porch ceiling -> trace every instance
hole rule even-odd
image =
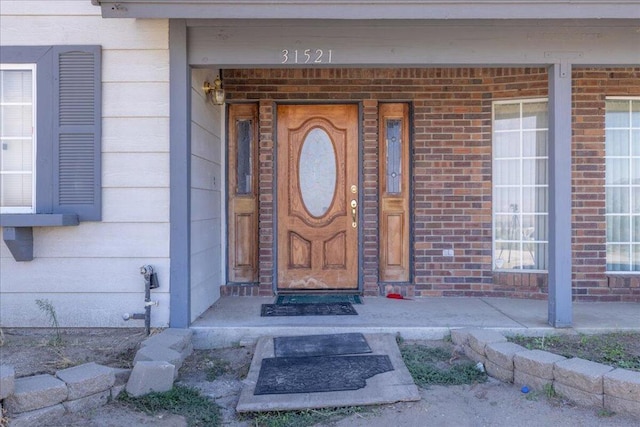
[[[447,19],[595,19],[608,18],[619,19],[640,18],[640,2],[636,0],[612,0],[608,1],[586,0],[375,0],[331,0],[315,1],[293,0],[272,1],[262,0],[91,0],[92,4],[101,6],[103,17],[118,18],[206,18],[229,19]]]

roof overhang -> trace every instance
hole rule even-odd
[[[611,0],[607,1],[585,0],[396,0],[327,0],[317,1],[295,0],[267,1],[263,0],[90,0],[93,4],[101,7],[103,18],[177,18],[256,19],[517,19],[629,19],[640,18],[640,0]]]

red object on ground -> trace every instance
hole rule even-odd
[[[394,299],[404,299],[404,298],[401,294],[395,293],[390,293],[386,295],[387,298]]]

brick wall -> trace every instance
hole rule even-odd
[[[548,71],[543,68],[487,68],[411,69],[274,69],[228,70],[224,72],[224,84],[229,102],[253,100],[260,102],[260,295],[271,294],[273,279],[274,171],[274,101],[362,101],[362,122],[364,199],[363,214],[363,258],[362,270],[365,295],[377,295],[392,290],[408,296],[492,296],[546,298],[547,274],[531,272],[513,273],[492,271],[491,150],[491,109],[493,100],[548,96]],[[640,301],[640,281],[634,278],[608,278],[605,272],[604,171],[604,100],[607,95],[640,95],[640,69],[575,69],[574,73],[573,210],[573,285],[575,298],[585,300],[619,300]],[[378,284],[377,115],[378,102],[406,101],[411,103],[413,122],[413,279],[411,284]],[[454,249],[455,257],[442,257],[442,249]],[[227,294],[255,294],[255,292],[227,290]]]
[[[573,204],[573,282],[575,298],[581,300],[616,301],[640,301],[640,280],[635,276],[606,275],[606,234],[604,185],[605,181],[605,139],[604,126],[605,100],[607,96],[640,96],[640,69],[599,69],[586,68],[573,70],[573,145],[572,149],[573,165]]]

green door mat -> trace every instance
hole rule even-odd
[[[275,303],[277,305],[300,304],[332,303],[340,303],[363,304],[359,295],[351,295],[333,294],[331,295],[283,295],[277,296]]]

